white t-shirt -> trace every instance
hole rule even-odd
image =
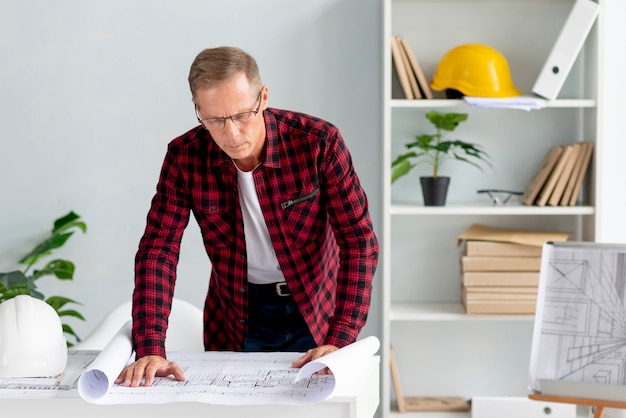
[[[253,171],[245,172],[237,168],[238,172],[238,187],[241,209],[243,214],[245,238],[247,250],[248,274],[248,280],[250,283],[261,284],[273,283],[285,281],[277,259],[261,209],[255,187],[253,175]]]

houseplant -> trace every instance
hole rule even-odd
[[[447,134],[455,130],[460,123],[467,120],[468,115],[463,113],[442,113],[431,111],[426,114],[427,118],[435,128],[435,134],[421,134],[416,136],[416,140],[405,145],[409,151],[397,157],[392,163],[392,183],[407,174],[420,163],[430,164],[432,169],[432,176],[420,177],[425,206],[444,206],[450,178],[438,175],[444,160],[453,159],[467,163],[482,170],[480,163],[484,163],[490,166],[489,156],[480,145],[459,140],[446,140]]]
[[[55,309],[59,317],[72,317],[82,320],[86,320],[77,310],[64,308],[68,304],[81,304],[71,299],[61,296],[51,296],[47,298],[37,288],[36,281],[43,277],[53,275],[62,280],[72,280],[75,268],[74,264],[70,261],[62,259],[55,259],[47,263],[40,269],[35,269],[35,265],[47,256],[51,255],[52,251],[63,246],[68,239],[73,235],[76,229],[80,229],[84,234],[87,228],[85,223],[80,220],[80,216],[71,211],[67,215],[55,220],[51,235],[36,246],[24,257],[18,263],[25,267],[21,270],[17,270],[5,273],[0,273],[0,303],[4,301],[23,294],[36,298],[44,300]],[[69,324],[63,323],[63,332],[77,341],[81,340]],[[74,345],[68,339],[68,346]]]

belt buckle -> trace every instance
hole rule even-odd
[[[286,282],[280,282],[276,283],[276,293],[277,295],[282,297],[286,296],[290,296],[291,294],[288,287]],[[284,291],[282,290],[285,289]]]

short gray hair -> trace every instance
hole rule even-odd
[[[199,53],[194,60],[191,66],[188,79],[193,98],[196,92],[200,89],[208,88],[216,86],[228,80],[238,73],[242,72],[246,75],[255,94],[262,86],[259,70],[255,59],[250,55],[239,48],[226,46],[216,48],[206,49]]]

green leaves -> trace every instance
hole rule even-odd
[[[59,317],[73,317],[84,321],[85,319],[82,314],[75,310],[71,309],[61,310],[66,304],[71,303],[82,305],[78,302],[69,298],[58,296],[52,296],[45,301],[56,310]],[[71,326],[63,322],[62,327],[64,333],[72,336],[77,342],[81,341],[80,337],[76,333]],[[74,346],[72,342],[68,341],[68,347]]]
[[[43,299],[44,295],[37,291],[33,280],[25,275],[22,271],[14,271],[6,273],[0,273],[0,303],[19,295],[30,295],[39,299]]]
[[[431,111],[425,115],[433,125],[439,130],[454,131],[459,124],[460,123],[468,119],[468,115],[460,113],[440,113]]]
[[[72,211],[65,216],[58,219],[54,222],[54,228],[52,232],[53,234],[57,234],[73,227],[77,227],[81,229],[83,233],[87,233],[87,227],[85,223],[79,220],[81,217]]]
[[[61,310],[66,304],[71,303],[82,305],[78,302],[72,299],[66,297],[58,296],[52,296],[48,298],[47,297],[46,302],[55,309],[60,316],[69,316],[77,318],[82,320],[86,320],[85,319],[82,314],[74,310]]]
[[[489,157],[480,145],[465,142],[458,140],[444,140],[446,133],[454,131],[459,124],[468,118],[468,114],[458,113],[440,113],[431,111],[426,114],[427,119],[437,128],[435,134],[423,134],[417,135],[415,141],[405,144],[406,148],[410,150],[419,149],[418,152],[410,151],[397,157],[392,164],[392,174],[391,179],[392,183],[407,174],[420,163],[426,163],[432,165],[432,176],[436,178],[443,162],[447,159],[452,158],[469,164],[483,170],[478,162],[483,162],[490,166]],[[411,163],[408,159],[415,159],[417,163]]]
[[[8,273],[0,273],[0,286],[2,286],[6,289],[17,287],[27,286],[28,280],[22,271],[13,271]]]
[[[43,268],[35,270],[29,275],[29,270],[46,257],[50,256],[54,250],[62,247],[73,234],[79,229],[85,234],[88,228],[76,213],[71,210],[68,214],[54,221],[53,228],[49,237],[35,247],[24,257],[18,263],[26,266],[24,271],[14,271],[6,273],[0,273],[0,302],[24,294],[43,300],[45,296],[37,290],[36,281],[45,276],[54,276],[61,280],[73,280],[75,265],[71,261],[60,259],[49,261]],[[51,305],[60,317],[71,317],[81,320],[86,320],[77,310],[63,308],[67,303],[80,304],[72,299],[60,296],[52,296],[44,300]],[[79,337],[69,325],[63,323],[63,329],[65,333],[80,341]],[[68,339],[68,347],[73,345]]]
[[[56,259],[50,262],[41,270],[35,270],[33,273],[33,280],[36,280],[43,276],[48,275],[54,275],[58,278],[62,280],[72,280],[75,267],[73,263],[67,260]]]
[[[392,171],[392,184],[398,178],[402,176],[407,174],[415,165],[413,164],[405,158],[395,164],[391,166],[396,168]]]
[[[42,258],[51,254],[52,250],[62,247],[65,243],[74,233],[74,231],[65,233],[63,232],[75,227],[80,229],[84,233],[86,233],[87,229],[86,223],[79,221],[80,216],[71,211],[66,215],[56,220],[55,220],[52,232],[49,238],[34,248],[23,258],[18,263],[28,265],[27,269],[36,263]]]

